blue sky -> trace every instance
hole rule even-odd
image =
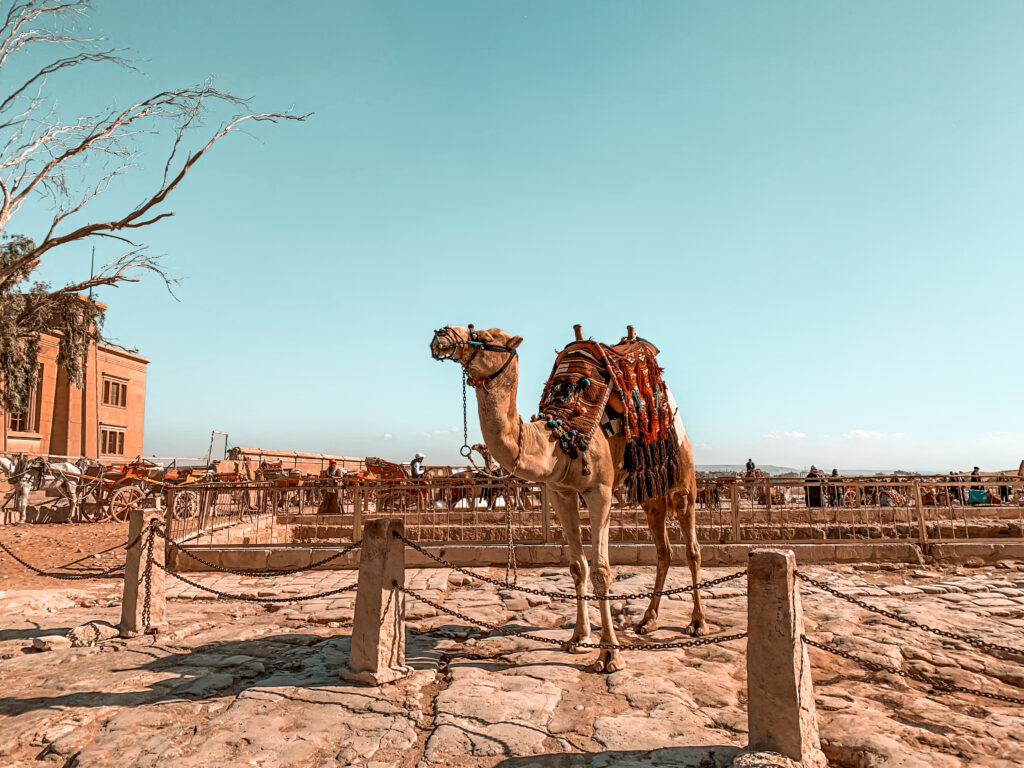
[[[418,449],[437,462],[454,460],[462,440],[459,377],[455,366],[432,362],[426,349],[433,328],[449,323],[505,328],[522,336],[520,409],[533,414],[553,358],[579,321],[597,340],[616,341],[630,322],[656,344],[701,464],[755,461],[795,466],[934,469],[1015,467],[1024,454],[1020,296],[1024,285],[1024,5],[1016,2],[728,2],[310,2],[295,14],[274,2],[118,2],[98,2],[92,28],[143,56],[142,74],[95,68],[77,80],[51,82],[65,109],[95,108],[213,76],[218,87],[253,99],[252,108],[315,112],[306,124],[263,126],[229,138],[206,159],[170,202],[177,216],[150,229],[144,239],[182,281],[176,303],[153,281],[99,294],[110,308],[107,332],[150,357],[145,452],[191,456],[204,450],[211,429],[228,431],[232,443],[407,459]],[[154,145],[134,176],[110,192],[104,206],[136,201],[162,157]],[[88,251],[71,249],[46,270],[56,282],[88,272]],[[25,210],[21,224],[30,235],[38,212]]]

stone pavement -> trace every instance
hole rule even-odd
[[[0,593],[0,766],[32,766],[363,766],[377,768],[428,766],[683,766],[725,768],[745,739],[745,640],[691,649],[624,653],[627,669],[608,676],[584,670],[596,652],[576,655],[530,640],[494,635],[412,600],[407,604],[409,661],[417,672],[403,681],[376,689],[342,683],[337,672],[347,658],[354,592],[303,604],[276,606],[212,600],[199,589],[169,582],[168,631],[155,638],[111,639],[91,647],[71,648],[53,640],[48,652],[31,651],[32,640],[61,634],[88,620],[118,621],[119,588],[113,581],[77,587],[55,582],[51,589]],[[963,694],[941,694],[889,674],[872,672],[811,648],[823,748],[834,765],[856,768],[1018,766],[1024,762],[1024,708]],[[1018,647],[1024,644],[1024,564],[1006,562],[1001,568],[965,569],[867,565],[806,568],[810,575],[892,611],[932,624]],[[1019,658],[995,658],[864,611],[804,585],[803,596],[808,635],[886,664],[975,688],[1024,697],[1024,666]],[[407,586],[472,617],[559,640],[567,638],[575,616],[574,604],[498,589],[445,569],[408,571]],[[190,573],[190,578],[223,591],[256,597],[310,594],[352,584],[355,572],[320,571],[268,579]],[[713,635],[744,630],[746,618],[745,581],[738,580],[704,592]],[[645,640],[675,641],[689,620],[690,599],[663,600],[659,630]],[[520,570],[520,584],[571,592],[565,568]],[[653,568],[618,568],[614,592],[640,592],[652,587]],[[644,611],[646,600],[612,603],[623,644],[638,641],[629,628]],[[668,586],[688,584],[685,568],[675,567]],[[733,569],[708,568],[702,576],[713,579]],[[499,579],[504,569],[486,569]]]

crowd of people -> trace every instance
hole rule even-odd
[[[845,487],[837,482],[842,477],[837,468],[833,468],[827,479],[822,470],[812,464],[805,479],[819,481],[819,483],[808,483],[805,492],[805,499],[807,507],[842,506],[845,492]],[[960,472],[950,471],[948,477],[950,499],[962,504],[975,503],[986,503],[987,499],[982,500],[971,497],[971,493],[988,494],[981,482],[979,466],[974,466],[970,476],[970,488],[965,487],[968,482]],[[1007,504],[1011,499],[1013,491],[1012,486],[1005,484],[999,484],[998,489],[1000,500]],[[756,466],[752,458],[748,458],[745,467],[745,477],[751,478],[756,476]]]

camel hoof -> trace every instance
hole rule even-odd
[[[701,637],[708,634],[708,626],[705,621],[695,621],[689,626],[688,630],[689,634],[695,637]]]
[[[578,638],[573,637],[569,642],[565,644],[564,649],[567,652],[579,655],[588,653],[591,649],[574,644],[577,643],[591,643],[590,635],[584,637]]]
[[[646,618],[639,623],[635,628],[636,634],[643,635],[651,633],[659,628],[656,618]]]
[[[606,650],[601,651],[596,661],[587,667],[588,671],[597,673],[604,672],[610,674],[621,670],[625,668],[625,664],[618,650]]]

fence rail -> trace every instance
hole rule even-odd
[[[279,481],[192,484],[166,490],[166,529],[171,537],[194,546],[228,547],[265,546],[302,547],[359,541],[367,515],[401,517],[410,540],[431,544],[500,544],[512,537],[517,543],[559,543],[564,540],[559,519],[541,485],[518,480],[443,478],[415,480],[344,479],[287,485]],[[938,476],[831,478],[699,478],[696,517],[698,536],[703,543],[896,541],[922,543],[964,540],[1024,538],[1024,477],[1001,475],[961,481]],[[614,500],[609,539],[617,544],[652,541],[643,509]],[[590,540],[589,517],[584,505],[581,510],[584,539]],[[681,541],[681,533],[673,526],[671,536]]]

